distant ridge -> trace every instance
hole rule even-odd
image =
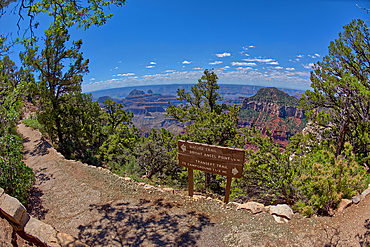
[[[116,100],[120,100],[128,96],[130,92],[136,89],[146,92],[146,91],[151,90],[155,93],[165,95],[177,95],[176,91],[178,88],[185,89],[185,91],[190,92],[191,88],[194,84],[169,84],[167,85],[158,85],[136,86],[124,87],[108,89],[94,91],[88,93],[91,93],[94,99],[105,96],[108,96]],[[256,94],[259,89],[264,88],[264,86],[259,86],[236,84],[220,84],[220,92],[224,99],[234,99],[240,97],[250,97]],[[297,95],[305,93],[303,90],[281,88],[277,88],[283,91],[289,95]]]

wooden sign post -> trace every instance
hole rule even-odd
[[[242,176],[245,153],[243,149],[239,149],[209,145],[179,140],[178,143],[178,155],[179,165],[188,168],[189,196],[193,197],[193,169],[200,170],[206,172],[227,176],[227,182],[224,202],[228,204],[232,177],[240,178]]]

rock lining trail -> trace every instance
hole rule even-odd
[[[59,231],[70,234],[90,246],[368,246],[370,242],[370,196],[361,202],[332,217],[319,217],[305,218],[298,214],[294,215],[292,220],[283,224],[276,223],[272,216],[265,213],[253,214],[243,210],[237,210],[232,206],[223,204],[214,200],[196,200],[188,198],[185,191],[167,191],[129,181],[111,173],[107,170],[86,165],[79,162],[67,160],[55,151],[49,143],[42,138],[41,133],[22,124],[18,124],[18,130],[24,137],[24,162],[33,169],[36,176],[36,183],[31,192],[29,211],[31,215],[52,226]]]

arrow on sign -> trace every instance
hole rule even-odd
[[[232,172],[234,176],[239,172],[237,168],[236,170],[235,166],[232,170]]]

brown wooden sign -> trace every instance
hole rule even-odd
[[[206,172],[227,176],[227,182],[225,198],[227,204],[230,190],[231,180],[233,177],[240,178],[242,175],[245,152],[243,149],[239,149],[209,145],[179,140],[178,143],[178,155],[179,165],[182,166],[187,167],[189,172],[189,195],[193,196],[193,169],[200,170]]]

